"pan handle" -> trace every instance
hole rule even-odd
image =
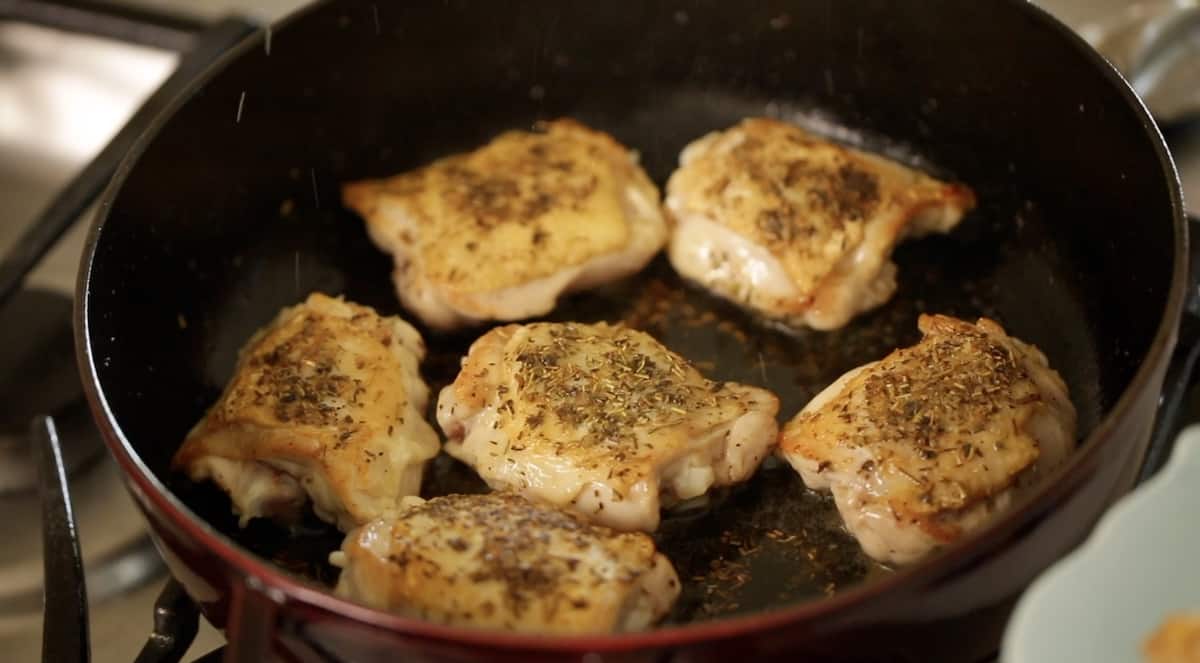
[[[228,642],[224,654],[224,663],[259,663],[270,660],[271,647],[276,628],[278,611],[284,600],[278,591],[268,587],[257,577],[249,576],[233,584],[226,627],[226,637]]]
[[[134,663],[177,663],[182,659],[198,633],[199,613],[198,608],[178,582],[172,578],[167,583],[155,603],[153,632]]]
[[[44,598],[42,660],[46,662],[62,663],[75,661],[85,663],[90,660],[90,650],[87,599],[77,525],[68,489],[66,470],[54,421],[48,415],[36,418],[31,426],[30,438],[38,467],[42,520],[44,575]]]
[[[1192,387],[1197,381],[1197,366],[1200,361],[1200,217],[1189,216],[1189,228],[1192,238],[1189,244],[1189,288],[1179,331],[1177,346],[1168,366],[1157,416],[1157,422],[1138,477],[1139,484],[1151,477],[1165,464],[1181,429],[1194,421],[1185,420],[1185,403]]]

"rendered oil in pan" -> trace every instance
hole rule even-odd
[[[982,315],[995,318],[1016,334],[1037,329],[1040,321],[1029,318],[1027,296],[1054,297],[1061,312],[1076,309],[1068,284],[1034,293],[1004,293],[997,284],[1014,280],[999,270],[1015,255],[1028,256],[1029,278],[1065,278],[1068,261],[1051,251],[1035,210],[1012,191],[982,190],[980,208],[949,236],[928,238],[902,245],[896,252],[900,286],[891,301],[834,332],[778,330],[680,280],[662,256],[641,273],[621,282],[566,298],[547,320],[619,321],[649,333],[690,360],[709,378],[766,386],[780,397],[780,422],[790,419],[805,403],[844,372],[918,340],[917,317],[922,312],[946,313],[970,319]],[[672,560],[684,584],[683,593],[667,623],[679,623],[758,611],[826,596],[889,571],[866,557],[844,529],[830,497],[809,491],[789,467],[771,458],[748,484],[714,495],[708,505],[665,517],[656,538],[662,551]],[[339,572],[327,563],[328,554],[340,546],[341,534],[311,515],[291,532],[261,520],[239,529],[225,497],[209,485],[197,486],[173,476],[173,489],[205,519],[247,548],[297,574],[331,587]],[[430,352],[422,371],[434,394],[452,381],[470,344],[484,329],[447,334],[423,331]],[[1069,384],[1079,408],[1081,435],[1086,435],[1100,415],[1095,374],[1054,360],[1061,348],[1043,347]],[[430,467],[423,490],[424,496],[486,490],[486,486],[466,467],[442,455]],[[377,307],[383,313],[402,313],[390,288],[386,261],[372,255],[381,270],[375,278],[356,278],[346,284],[345,296]],[[941,175],[902,145],[867,139],[868,147]],[[828,135],[830,126],[818,116],[774,111]],[[670,162],[649,158],[646,165],[660,186],[669,172]],[[343,211],[345,226],[361,233],[361,220]],[[832,132],[839,139],[862,144],[860,134]],[[363,239],[361,247],[366,256],[375,251]]]

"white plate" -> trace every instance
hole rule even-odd
[[[1022,597],[1008,626],[1001,650],[1003,663],[1136,663],[1142,660],[1141,644],[1171,612],[1200,610],[1200,425],[1182,431],[1167,466],[1147,483],[1123,499],[1103,517],[1086,543],[1045,572]]]

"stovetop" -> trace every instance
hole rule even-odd
[[[179,57],[173,52],[3,20],[5,3],[0,1],[0,255],[7,252],[20,235],[61,189],[105,144],[147,96],[173,71]],[[85,449],[82,465],[70,478],[87,575],[93,660],[99,663],[134,661],[150,633],[154,602],[166,581],[165,571],[149,545],[141,517],[121,483],[117,468],[105,452]],[[4,472],[0,472],[0,517],[9,532],[21,532],[0,545],[0,660],[19,663],[41,659],[41,553],[37,492],[6,493]],[[34,313],[47,324],[66,317],[91,213],[89,209],[26,280],[26,290],[11,303],[23,305],[17,316]],[[295,0],[256,0],[252,3],[225,3],[208,0],[166,0],[140,3],[152,9],[213,20],[234,10],[262,21],[280,17],[302,3]],[[221,646],[224,637],[204,622],[185,660],[193,660]],[[29,333],[27,318],[19,328],[0,324],[0,347],[11,347]],[[49,339],[37,346],[40,351],[64,355],[55,359],[73,361],[69,340]],[[6,395],[23,386],[11,375],[0,375],[0,390]],[[13,441],[13,431],[0,431],[0,461]],[[99,440],[64,438],[64,446],[91,447]]]
[[[6,252],[58,190],[100,149],[137,107],[172,71],[178,56],[171,52],[0,20],[0,254]],[[119,482],[116,468],[106,454],[99,455],[73,476],[72,488],[80,519],[84,557],[94,566],[125,547],[143,544],[141,520]],[[166,580],[160,565],[139,569],[143,578],[115,596],[92,598],[91,613],[93,660],[102,663],[133,661],[149,633],[153,602]],[[0,519],[24,537],[0,545],[0,599],[11,591],[28,596],[30,588],[36,593],[40,575],[36,494],[0,498]],[[305,3],[299,0],[127,0],[125,4],[212,21],[233,11],[264,22],[277,19]],[[26,287],[70,296],[88,224],[78,222],[28,278]],[[41,640],[39,606],[32,604],[24,614],[0,614],[0,658],[11,661],[39,661]],[[1200,123],[1168,133],[1188,200],[1200,202]],[[1116,11],[1129,10],[1129,0],[1042,0],[1041,4],[1080,30]],[[205,623],[185,661],[206,653],[223,643],[221,634]],[[7,345],[20,330],[0,327],[0,339]],[[89,593],[94,570],[89,568]],[[0,1],[0,18],[6,3]]]

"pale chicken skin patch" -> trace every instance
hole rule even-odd
[[[666,242],[667,228],[660,207],[658,190],[638,164],[635,154],[608,136],[569,119],[542,124],[538,131],[509,131],[474,152],[447,157],[417,170],[386,179],[349,183],[342,188],[345,205],[366,219],[367,229],[375,244],[395,257],[394,283],[401,302],[427,324],[441,330],[493,320],[508,321],[541,315],[551,311],[560,295],[627,276],[642,269]]]
[[[825,140],[786,122],[752,117],[725,131],[713,132],[689,144],[681,153],[679,166],[667,183],[666,207],[673,224],[668,253],[675,270],[718,295],[787,325],[827,330],[841,327],[856,315],[885,303],[896,289],[897,268],[890,258],[893,248],[902,238],[949,232],[976,203],[972,191],[961,185],[943,182],[883,158]]]
[[[618,529],[653,531],[659,524],[660,508],[705,495],[710,489],[747,480],[776,445],[778,399],[766,390],[739,384],[706,380],[692,365],[643,332],[609,324],[537,323],[494,328],[474,343],[455,382],[442,391],[437,408],[438,421],[447,436],[446,452],[473,467],[493,489],[517,491],[529,498],[575,510],[598,523]]]
[[[331,562],[343,566],[336,593],[383,610],[446,624],[548,634],[598,633],[642,630],[654,624],[670,610],[681,591],[679,580],[670,562],[656,550],[652,539],[643,533],[621,533],[586,522],[582,517],[549,506],[536,504],[510,492],[481,495],[452,495],[424,501],[413,497],[406,509],[395,517],[376,520],[349,534]]]
[[[895,351],[885,358],[849,372],[811,401],[783,430],[779,450],[812,489],[830,490],[846,525],[868,555],[886,563],[908,564],[980,527],[1008,506],[1015,494],[1062,461],[1076,442],[1076,415],[1065,384],[1038,349],[1008,335],[998,324],[984,318],[974,324],[946,316],[922,315],[918,325],[924,336],[917,345]]]
[[[211,479],[229,494],[243,525],[251,518],[266,517],[293,521],[308,500],[317,515],[345,531],[397,508],[402,497],[418,493],[425,464],[439,451],[436,431],[422,418],[430,396],[417,368],[426,351],[417,330],[397,317],[381,317],[373,309],[315,293],[301,304],[285,309],[243,347],[233,376],[220,398],[192,430],[173,459],[173,467],[197,481]]]

